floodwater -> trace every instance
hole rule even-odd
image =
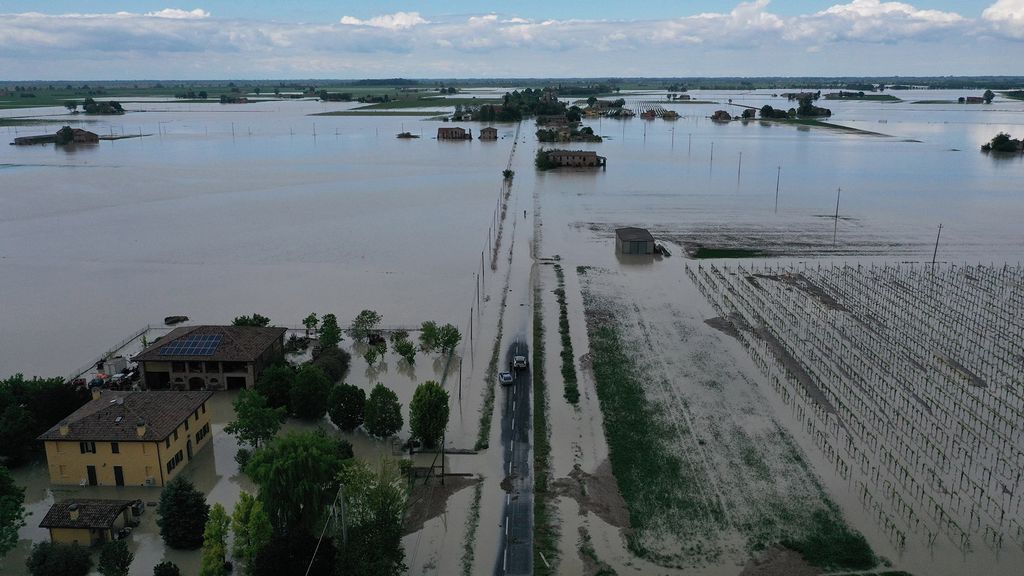
[[[415,327],[425,320],[452,322],[467,335],[471,309],[480,314],[475,288],[516,126],[500,124],[498,142],[438,142],[432,137],[440,123],[412,117],[308,116],[354,106],[300,101],[229,106],[148,102],[129,105],[130,114],[81,125],[99,133],[149,136],[73,148],[0,146],[0,378],[15,373],[62,376],[135,330],[177,313],[204,323],[228,322],[236,315],[260,312],[279,325],[297,326],[308,312],[335,313],[343,323],[366,307],[379,311],[388,327]],[[608,170],[534,172],[533,123],[525,122],[514,161],[515,189],[508,218],[527,208],[532,218],[516,232],[520,246],[531,240],[528,226],[536,225],[535,255],[563,257],[570,310],[579,310],[577,264],[632,273],[661,263],[620,260],[613,255],[612,227],[644,225],[671,243],[676,267],[684,242],[731,248],[769,247],[778,256],[929,261],[940,222],[939,261],[1017,261],[1022,251],[1024,157],[987,157],[977,149],[999,131],[1024,135],[1024,102],[998,100],[989,106],[821,101],[835,112],[830,122],[886,135],[867,135],[759,122],[714,124],[707,117],[718,108],[740,113],[734,104],[791,106],[763,91],[692,93],[719,104],[661,104],[682,114],[680,121],[598,120],[588,122],[606,142],[572,146],[596,150],[608,158]],[[524,263],[517,261],[503,335],[494,328],[512,230],[507,221],[498,270],[485,269],[482,323],[478,322],[474,349],[462,351],[465,395],[453,410],[449,445],[471,447],[476,432],[483,373],[494,338],[528,332],[528,292]],[[607,459],[596,396],[581,370],[581,412],[561,400],[561,381],[549,377],[553,439],[563,431],[575,433],[575,443],[553,442],[553,474],[563,478],[577,462],[589,473]],[[421,535],[406,538],[415,572],[450,571],[457,555],[438,554],[432,547],[460,552],[471,490],[452,497],[447,515],[429,521]],[[486,474],[474,566],[490,567],[499,548],[500,451],[491,450],[477,459],[453,457],[457,470]],[[444,365],[423,355],[411,370],[390,354],[376,370],[354,354],[349,380],[367,388],[379,380],[396,389],[406,408],[416,383],[442,377]],[[210,466],[189,466],[212,500],[232,504],[245,485],[234,462],[234,439],[221,433],[206,453]],[[38,467],[18,471],[32,511],[19,550],[46,536],[33,527],[54,497]],[[163,554],[150,511],[132,541],[140,558],[159,559]],[[609,547],[616,531],[591,514],[591,519],[563,524],[569,531],[586,524],[598,550]],[[547,306],[548,374],[558,371],[556,314]],[[577,357],[587,351],[583,319],[573,311],[569,319]],[[354,439],[360,456],[387,455],[391,447],[364,437]],[[907,100],[957,99],[961,92],[893,92]],[[9,128],[9,136],[51,132],[52,127]],[[576,533],[563,537],[563,555],[576,548]],[[21,568],[13,553],[3,564],[4,572]],[[458,357],[449,370],[449,391],[458,377]],[[397,140],[401,130],[423,135],[419,140]],[[562,564],[570,573],[580,570],[579,558]],[[167,555],[185,567],[199,560]],[[3,116],[26,116],[34,111],[0,111]],[[623,93],[628,102],[651,96]],[[45,109],[39,115],[63,115],[63,110]],[[562,499],[561,514],[576,507]]]

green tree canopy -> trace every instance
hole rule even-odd
[[[164,561],[155,565],[153,571],[153,576],[181,576],[180,569],[172,562],[168,561]]]
[[[348,371],[351,360],[351,355],[346,351],[336,347],[323,350],[320,353],[311,364],[318,367],[323,370],[331,382],[337,382],[343,380]]]
[[[433,321],[427,321],[422,323],[421,328],[421,332],[419,339],[421,350],[428,353],[434,350],[438,345],[438,340],[439,332],[437,323]]]
[[[348,521],[347,544],[339,532],[334,535],[340,547],[338,565],[345,566],[345,574],[357,576],[398,576],[405,573],[404,550],[401,542],[402,532],[402,523],[407,495],[405,482],[392,461],[382,460],[380,470],[373,470],[365,463],[357,461],[345,467],[341,474],[346,500],[346,517]]]
[[[259,488],[259,498],[276,531],[286,533],[297,530],[307,534],[313,534],[322,527],[331,503],[336,498],[337,475],[343,465],[335,442],[322,433],[308,432],[290,432],[273,440],[253,456],[245,471]]]
[[[157,508],[157,524],[160,528],[162,538],[169,547],[176,549],[197,549],[203,545],[203,533],[209,512],[209,507],[206,502],[204,494],[197,490],[191,482],[182,476],[178,476],[169,482],[162,490]]]
[[[274,408],[269,406],[266,397],[254,390],[242,390],[233,403],[235,419],[226,426],[225,431],[238,437],[240,443],[249,445],[256,449],[263,443],[276,435],[286,414],[286,409],[282,407]]]
[[[316,313],[311,313],[306,317],[304,318],[302,322],[306,329],[308,333],[314,333],[319,323],[319,320]]]
[[[435,381],[427,381],[417,387],[410,405],[410,426],[413,437],[418,438],[428,447],[433,447],[442,438],[449,419],[449,394]]]
[[[18,538],[18,530],[25,525],[24,488],[17,486],[8,469],[0,464],[0,559],[17,546]]]
[[[352,335],[357,341],[362,341],[368,338],[376,329],[379,325],[382,319],[381,315],[375,311],[371,310],[362,310],[355,318],[352,325]]]
[[[252,574],[256,557],[273,537],[273,528],[260,500],[251,494],[243,491],[233,511],[231,524],[234,535],[233,555],[242,560],[246,568],[246,573]]]
[[[332,383],[323,371],[318,367],[307,364],[300,369],[296,375],[294,384],[291,390],[291,408],[294,415],[299,418],[309,420],[315,420],[323,417],[327,407],[327,402]]]
[[[235,318],[232,323],[233,326],[240,326],[263,327],[269,326],[270,322],[270,319],[257,313],[255,313],[250,316],[239,316]]]
[[[263,371],[255,386],[255,390],[266,398],[268,406],[275,408],[283,407],[287,410],[290,410],[291,389],[295,379],[295,371],[288,365],[272,365]]]
[[[365,407],[365,428],[371,435],[379,437],[389,437],[401,430],[404,423],[401,410],[401,405],[396,394],[380,382],[372,390]]]
[[[51,542],[42,542],[34,545],[31,552],[26,561],[26,566],[31,576],[86,576],[91,570],[93,563],[91,556],[88,550],[75,544],[71,545]]]
[[[210,510],[209,516],[204,529],[201,562],[199,576],[224,576],[228,573],[225,567],[225,560],[227,551],[226,544],[230,520],[223,506],[219,503],[215,503]]]
[[[36,442],[35,438],[86,403],[90,397],[88,392],[74,389],[64,383],[64,378],[33,378],[27,381],[22,374],[17,374],[0,381],[0,461],[4,458],[13,466],[22,463],[40,448],[40,443]]]
[[[414,344],[406,339],[398,342],[393,346],[396,353],[397,353],[410,364],[413,364],[415,360],[416,348]]]
[[[340,383],[333,386],[330,394],[328,404],[328,412],[332,422],[342,430],[351,431],[357,428],[363,423],[365,416],[366,392],[357,386],[344,383]]]
[[[99,557],[98,570],[104,576],[128,576],[130,566],[134,558],[134,554],[130,552],[127,543],[123,540],[114,540],[104,544]]]
[[[322,319],[319,335],[319,340],[322,350],[330,350],[336,348],[342,339],[340,327],[334,314],[325,314]]]
[[[449,354],[453,352],[461,340],[461,334],[457,327],[449,323],[447,323],[440,328],[438,332],[438,345],[441,350],[442,354]]]

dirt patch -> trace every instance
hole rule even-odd
[[[460,477],[454,476],[445,478],[445,484],[441,485],[440,480],[435,478],[430,479],[427,485],[417,481],[413,486],[409,498],[403,525],[403,536],[414,533],[422,529],[426,522],[441,515],[446,511],[448,499],[454,494],[481,481],[480,478]]]
[[[587,474],[577,464],[568,477],[555,480],[551,486],[557,495],[572,498],[579,504],[581,516],[592,512],[609,524],[615,527],[628,530],[630,526],[629,511],[621,494],[609,460],[604,460],[592,474]]]
[[[755,276],[765,279],[779,281],[795,287],[811,296],[830,309],[843,312],[850,312],[847,308],[804,275],[799,273],[785,273],[777,275],[756,274]]]
[[[817,576],[824,573],[821,569],[812,566],[806,562],[800,554],[781,546],[772,546],[762,555],[747,562],[740,576]]]

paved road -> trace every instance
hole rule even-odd
[[[495,572],[496,576],[511,575],[532,575],[533,521],[533,483],[530,438],[531,416],[530,394],[532,385],[531,368],[517,370],[513,384],[503,387],[503,398],[501,438],[504,455],[505,479],[503,486],[506,491],[503,519],[504,533]],[[513,355],[522,355],[530,358],[523,334],[507,350],[504,366],[507,370]]]

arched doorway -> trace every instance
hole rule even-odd
[[[198,377],[191,377],[188,382],[188,390],[202,390],[205,386],[205,379]]]

